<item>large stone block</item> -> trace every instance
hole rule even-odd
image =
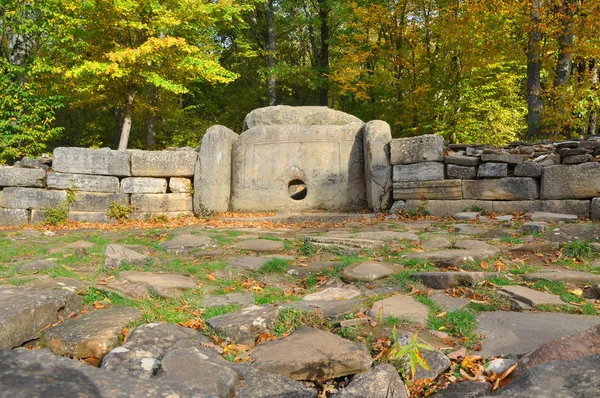
[[[199,156],[195,166],[193,207],[196,215],[204,216],[215,213],[228,211],[231,199],[232,157],[232,148],[234,143],[239,137],[236,133],[224,126],[213,126],[207,130],[202,139]]]
[[[193,187],[191,179],[187,178],[179,177],[173,177],[169,179],[169,192],[174,193],[193,193]]]
[[[25,209],[12,209],[0,208],[0,227],[11,226],[21,226],[27,224],[29,220],[29,211]]]
[[[481,156],[481,160],[484,162],[492,162],[512,164],[518,164],[523,162],[523,157],[520,155],[507,154],[505,153],[497,154],[493,153],[489,154],[483,153]]]
[[[520,164],[516,166],[514,171],[514,175],[518,177],[528,177],[539,178],[542,173],[542,167],[540,163],[534,162],[526,162]]]
[[[447,164],[446,171],[448,179],[475,179],[477,176],[477,167],[456,165],[457,164]]]
[[[396,200],[408,200],[412,199],[419,200],[435,199],[456,200],[462,199],[462,180],[442,180],[438,181],[404,182],[393,183],[393,198]]]
[[[67,214],[68,221],[75,222],[102,223],[111,223],[116,222],[119,220],[112,219],[108,216],[106,211],[98,212],[76,211],[69,211]],[[47,216],[47,212],[43,210],[31,210],[31,215],[30,224],[38,224],[44,222]]]
[[[119,189],[119,181],[118,177],[89,175],[79,174],[61,173],[55,172],[49,172],[47,175],[47,187],[54,189],[71,189],[89,192],[97,192],[116,193]]]
[[[54,150],[53,155],[53,171],[63,173],[85,174],[104,175],[122,177],[130,176],[130,153],[122,151],[114,151],[107,148],[97,149],[66,147],[59,147]]]
[[[102,212],[106,214],[111,204],[115,203],[119,205],[129,207],[129,195],[125,194],[99,193],[81,192],[75,192],[75,202],[71,204],[69,210],[73,211],[92,212]]]
[[[589,162],[575,165],[559,165],[547,167],[543,169],[541,184],[541,199],[579,199],[592,198],[600,196],[600,164],[595,162]]]
[[[312,209],[333,210],[354,210],[363,209],[367,206],[365,191],[364,168],[364,157],[362,137],[362,123],[355,123],[342,126],[271,126],[255,127],[242,133],[233,147],[232,209],[238,211],[282,210],[297,211]]]
[[[444,156],[444,163],[462,166],[469,166],[473,167],[478,165],[481,163],[481,159],[478,157],[470,156],[454,155]]]
[[[6,208],[17,209],[44,209],[50,207],[58,207],[65,203],[67,198],[67,194],[66,191],[60,191],[31,188],[14,188],[10,187],[3,190],[3,195],[2,206]]]
[[[188,194],[173,193],[171,194],[131,194],[131,205],[135,212],[139,213],[154,212],[184,212],[193,210],[192,201],[192,196]]]
[[[444,180],[444,163],[438,162],[423,162],[419,163],[404,165],[397,165],[393,166],[393,182],[408,181],[421,181]]]
[[[43,187],[43,181],[46,174],[44,170],[38,169],[32,169],[12,167],[0,167],[0,187]]]
[[[138,177],[129,177],[131,178],[126,178],[121,181],[120,191],[127,194],[162,193],[166,193],[167,189],[167,180],[164,178]]]
[[[530,200],[539,198],[539,186],[538,181],[532,178],[518,177],[510,178],[505,178],[478,180],[464,180],[462,185],[463,191],[463,198],[468,199],[493,200]]]
[[[194,151],[177,150],[179,151],[131,151],[131,175],[137,177],[192,177],[194,174],[194,168],[198,157],[198,153]]]
[[[508,165],[505,163],[484,163],[479,166],[477,176],[481,178],[495,178],[506,177],[508,173]]]
[[[591,202],[590,211],[590,219],[595,220],[600,220],[600,197],[596,198],[593,198]]]
[[[414,210],[425,209],[432,215],[438,217],[444,217],[451,216],[457,213],[465,211],[470,211],[474,209],[480,209],[488,211],[492,211],[493,205],[493,201],[473,200],[429,200],[425,201],[417,200],[408,200],[405,204],[405,210]]]
[[[423,162],[429,162],[433,161],[438,162],[443,160],[444,142],[443,137],[433,134],[414,137],[394,139],[390,142],[391,163],[395,165],[400,164],[407,164]]]
[[[390,162],[389,144],[392,139],[391,129],[388,123],[379,120],[375,120],[364,125],[363,132],[363,137],[365,168],[366,194],[368,207],[376,212],[386,211],[391,207],[392,189],[392,169]]]
[[[590,210],[590,201],[586,200],[530,200],[526,201],[497,201],[493,202],[493,211],[499,213],[511,213],[526,212],[524,213],[540,212],[561,213],[574,214],[580,216],[586,216]]]
[[[295,107],[283,105],[266,107],[253,110],[245,117],[243,125],[243,131],[259,126],[284,125],[299,125],[303,126],[324,125],[343,125],[353,123],[362,123],[362,121],[354,116],[340,111],[318,106],[307,106]]]

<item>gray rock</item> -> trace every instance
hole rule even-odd
[[[590,210],[590,202],[586,200],[527,200],[525,201],[497,201],[493,202],[493,211],[499,213],[533,212],[537,211],[557,213],[564,213],[575,214],[579,216],[586,216]]]
[[[429,308],[412,297],[403,295],[395,295],[375,302],[368,313],[369,316],[374,319],[379,319],[380,312],[382,315],[384,320],[390,317],[402,319],[414,323],[425,325],[429,314]]]
[[[6,187],[2,192],[2,203],[3,207],[11,209],[36,209],[43,210],[49,207],[57,208],[67,201],[67,195],[66,191],[59,191],[30,188],[26,188]]]
[[[563,157],[562,160],[562,164],[578,164],[587,162],[591,162],[595,159],[594,158],[591,154],[578,154],[580,155],[575,155]]]
[[[6,187],[10,186],[15,187],[43,187],[43,181],[46,175],[45,171],[40,169],[30,169],[14,167],[2,167],[0,170],[0,187]]]
[[[351,265],[343,269],[340,275],[341,279],[348,282],[365,281],[369,282],[389,276],[398,271],[400,269],[395,265],[390,263],[376,262],[368,261],[370,262],[363,262]]]
[[[435,380],[450,367],[451,363],[447,356],[441,352],[436,350],[422,350],[421,353],[424,359],[431,369],[427,370],[421,366],[417,366],[417,368],[414,379],[419,380],[428,379]],[[398,337],[398,341],[401,346],[404,346],[410,343],[412,335],[407,333],[408,334],[402,334]],[[404,364],[404,369],[407,374],[411,374],[410,365],[409,361],[405,357]]]
[[[423,163],[405,164],[397,165],[393,166],[393,182],[410,181],[421,181],[444,180],[444,164],[440,162],[421,162]]]
[[[4,227],[7,226],[21,226],[27,224],[29,221],[29,211],[25,209],[10,209],[0,208],[0,226]],[[0,205],[2,202],[2,195],[0,195]]]
[[[260,252],[280,252],[284,250],[284,244],[282,241],[278,241],[263,239],[253,239],[249,240],[245,240],[237,243],[232,246],[235,248],[241,250],[246,250]]]
[[[129,177],[121,180],[120,191],[124,193],[131,194],[152,194],[150,193],[162,194],[166,193],[167,189],[167,180],[164,178],[138,177]]]
[[[523,159],[522,156],[509,154],[505,153],[483,153],[481,156],[481,160],[484,162],[492,162],[512,164],[517,164],[522,163]]]
[[[392,199],[392,168],[389,163],[390,153],[389,144],[392,139],[391,130],[389,124],[383,121],[375,120],[364,125],[363,130],[363,139],[365,170],[366,194],[368,208],[376,212],[382,212],[387,211],[390,207]]]
[[[214,398],[214,395],[205,394],[201,389],[191,389],[181,385],[153,380],[144,380],[101,370],[70,359],[57,357],[46,350],[0,350],[0,384],[3,388],[0,392],[0,397],[7,398],[54,397],[105,397],[124,398],[135,397],[143,398],[147,397],[152,398],[183,397]]]
[[[532,178],[518,177],[511,177],[507,178],[503,178],[479,180],[464,180],[462,185],[463,193],[463,197],[466,199],[496,200],[526,200],[537,199],[539,196],[539,185],[537,180]]]
[[[336,398],[407,398],[407,396],[404,384],[399,376],[398,371],[392,366],[385,363],[374,366],[369,372],[361,373],[353,377],[349,385],[332,396]]]
[[[105,310],[92,311],[82,316],[45,330],[41,336],[45,346],[57,355],[79,359],[94,358],[101,360],[105,355],[119,344],[119,338],[122,330],[130,324],[141,318],[140,309],[127,307],[113,307]]]
[[[417,278],[426,286],[433,289],[445,289],[463,285],[464,286],[470,286],[483,281],[495,275],[493,272],[466,272],[453,271],[449,272],[418,272],[413,275]]]
[[[74,212],[97,213],[103,213],[104,216],[108,217],[107,212],[111,205],[114,203],[129,209],[129,196],[125,194],[101,193],[77,192],[74,195],[75,200],[69,207],[70,211]],[[81,219],[77,215],[73,215],[73,218]]]
[[[152,260],[152,258],[136,252],[120,245],[108,244],[105,252],[106,258],[104,263],[105,267],[115,269],[120,268],[123,263],[127,263],[132,265],[145,266]]]
[[[267,305],[254,306],[208,319],[207,324],[217,332],[226,336],[237,343],[248,345],[254,344],[256,340],[260,335],[271,332],[274,323],[279,312],[278,308]]]
[[[292,211],[315,210],[327,210],[346,211],[364,209],[367,205],[365,191],[362,123],[354,123],[341,126],[256,126],[242,133],[233,146],[232,177],[232,210],[249,212],[271,210]]]
[[[236,371],[242,379],[241,384],[236,390],[236,396],[247,398],[317,398],[317,392],[313,389],[306,387],[301,383],[290,378],[275,374],[261,371],[245,363],[232,363],[228,365],[232,370]]]
[[[250,270],[254,271],[258,271],[262,266],[271,260],[271,258],[263,257],[256,257],[247,256],[243,257],[239,257],[234,259],[227,262],[227,265],[234,268]]]
[[[406,202],[406,209],[416,209],[420,206],[425,208],[432,216],[443,217],[451,216],[459,212],[467,211],[472,208],[482,209],[488,211],[492,211],[492,205],[497,202],[478,200],[434,200],[420,201],[410,200]],[[462,196],[462,189],[459,194]]]
[[[422,242],[421,247],[426,250],[434,250],[452,247],[452,243],[448,240],[446,238],[438,237],[440,238],[436,238],[426,241]]]
[[[0,348],[11,348],[16,347],[30,340],[39,338],[41,329],[47,326],[67,317],[74,312],[79,312],[82,308],[82,299],[73,291],[61,289],[28,289],[5,286],[0,286]]]
[[[539,163],[535,162],[527,162],[519,164],[515,167],[514,174],[517,177],[526,177],[537,178],[541,177],[542,173],[542,167]]]
[[[533,281],[542,280],[557,281],[582,285],[591,284],[596,284],[600,283],[600,274],[591,274],[586,272],[569,270],[561,270],[554,272],[533,272],[522,275],[522,278],[527,281]]]
[[[540,199],[560,199],[591,198],[596,197],[600,191],[600,164],[595,162],[589,162],[576,165],[565,165],[553,166],[545,168],[542,175]]]
[[[428,297],[432,300],[437,304],[443,309],[450,312],[461,309],[470,304],[470,300],[466,298],[454,297],[450,296],[445,293],[433,293]]]
[[[517,364],[516,360],[505,358],[496,358],[488,363],[486,367],[486,371],[488,371],[498,375],[501,375],[513,365]]]
[[[402,200],[395,200],[393,204],[390,209],[390,214],[396,214],[402,211],[405,207],[406,202]],[[597,213],[598,213],[598,219],[600,219],[600,203],[598,206],[599,209]]]
[[[482,160],[478,157],[471,156],[451,155],[449,156],[445,156],[443,160],[445,164],[450,164],[454,165],[474,167],[480,164]]]
[[[317,329],[306,327],[297,330],[289,336],[262,344],[253,349],[250,353],[252,365],[270,373],[274,373],[289,377],[295,380],[321,380],[369,371],[373,360],[368,350],[364,345],[346,340],[331,333]]]
[[[397,182],[393,184],[393,196],[394,200],[408,200],[412,199],[417,200],[440,199],[449,200],[459,200],[463,198],[462,186],[463,180],[440,180],[438,181],[402,182]]]
[[[463,166],[452,164],[447,164],[446,169],[447,179],[475,179],[477,176],[477,167]]]
[[[131,194],[131,205],[135,212],[143,213],[150,212],[189,212],[193,211],[192,198],[191,194],[173,193],[169,193],[165,194]]]
[[[305,236],[304,238],[305,242],[309,242],[315,246],[327,248],[335,248],[341,251],[348,253],[358,252],[364,249],[374,249],[382,246],[384,242],[378,240],[351,238],[322,236]]]
[[[578,359],[563,361],[551,361],[529,369],[515,379],[506,387],[498,391],[494,396],[522,398],[537,397],[541,398],[562,397],[592,398],[597,396],[600,383],[600,375],[597,366],[600,361],[600,355],[594,355]]]
[[[37,260],[29,262],[19,265],[15,270],[20,273],[33,273],[41,271],[47,269],[56,267],[58,265],[54,262],[49,260]]]
[[[505,286],[500,289],[499,292],[508,296],[510,299],[524,303],[528,306],[533,307],[540,305],[561,305],[565,304],[560,298],[560,297],[553,294],[542,292],[522,286],[518,286]]]
[[[362,295],[359,291],[349,288],[341,288],[331,287],[315,293],[309,294],[303,297],[302,300],[307,301],[316,301],[323,300],[321,301],[334,300],[348,300],[356,297]]]
[[[254,109],[245,117],[243,125],[243,132],[257,126],[286,125],[298,125],[302,126],[325,125],[344,125],[352,123],[362,123],[362,121],[354,116],[340,111],[319,106],[303,106],[295,107],[282,105]]]
[[[121,151],[114,151],[106,148],[100,149],[96,149],[65,147],[59,147],[54,150],[52,167],[53,171],[63,173],[86,174],[103,175],[121,177],[125,177],[130,176],[130,153]]]
[[[95,192],[116,193],[119,189],[119,179],[116,177],[91,175],[50,172],[47,175],[47,179],[46,184],[48,188],[55,189],[60,189],[89,192]]]
[[[478,354],[487,357],[492,357],[511,354],[521,355],[533,350],[545,343],[568,335],[583,331],[600,323],[600,317],[557,313],[508,312],[499,311],[482,313],[478,316],[479,332],[487,337],[482,343],[482,351]]]
[[[488,382],[470,381],[467,380],[451,384],[443,390],[439,391],[432,395],[433,398],[475,398],[487,396],[492,392],[491,386]]]
[[[577,221],[577,215],[571,214],[563,214],[543,212],[534,212],[531,216],[531,220],[534,222],[573,222]]]
[[[297,276],[301,278],[305,277],[310,274],[315,273],[319,273],[325,270],[333,268],[342,264],[342,262],[336,261],[330,261],[326,262],[314,262],[306,263],[306,266],[293,266],[288,272],[289,275]]]
[[[544,222],[527,222],[522,225],[520,229],[520,232],[525,234],[540,233],[544,232],[547,228],[548,224]]]
[[[254,305],[254,297],[252,293],[230,293],[230,294],[210,296],[203,300],[201,304],[204,307],[208,308],[218,306],[224,306],[235,305],[243,307],[248,307]]]
[[[600,220],[600,197],[596,198],[593,198],[591,202],[590,209],[590,219],[595,221]]]
[[[483,163],[478,167],[477,177],[482,178],[499,178],[507,176],[508,168],[506,163]]]
[[[176,349],[166,353],[161,362],[161,366],[156,378],[160,380],[184,385],[188,387],[197,388],[208,394],[218,397],[226,398],[231,396],[238,381],[239,377],[237,373],[226,366],[226,363],[220,363],[215,361],[211,361],[209,357],[199,350],[193,347]]]
[[[169,179],[169,192],[174,193],[182,193],[191,194],[193,191],[193,183],[191,179],[182,177],[173,177]]]
[[[481,261],[495,254],[498,251],[486,250],[442,250],[440,251],[435,251],[416,253],[412,253],[406,256],[406,258],[423,260],[440,267],[454,267],[459,266],[468,261]]]
[[[184,235],[179,235],[168,241],[160,243],[159,246],[168,251],[173,253],[180,254],[192,251],[192,250],[209,249],[215,249],[219,247],[215,240],[208,236],[183,234]]]
[[[233,143],[239,138],[236,133],[224,126],[213,126],[206,131],[202,139],[199,156],[195,167],[194,184],[194,211],[196,215],[205,216],[215,213],[228,211],[231,197],[232,151]]]
[[[123,346],[113,349],[102,361],[101,368],[117,373],[130,375],[146,379],[154,377],[160,368],[161,361],[167,352],[180,348],[196,348],[215,361],[222,359],[217,352],[204,346],[212,343],[211,339],[194,330],[173,324],[161,323],[150,323],[135,328],[131,333],[128,340]]]
[[[131,175],[137,177],[193,177],[195,165],[198,157],[198,153],[194,151],[139,151],[130,151],[131,155]]]
[[[485,242],[480,241],[476,240],[459,240],[454,243],[454,248],[458,249],[481,250],[491,250],[489,251],[497,250],[495,246],[490,245]]]
[[[50,168],[48,165],[36,159],[26,157],[16,162],[15,161],[14,167],[32,169],[40,169],[46,171]],[[50,160],[50,165],[51,163],[51,158]]]
[[[439,162],[443,160],[444,141],[442,137],[434,134],[413,137],[393,139],[390,144],[391,162],[393,165],[402,164],[407,164],[432,161]]]
[[[304,311],[318,311],[323,314],[328,318],[337,321],[343,320],[347,314],[362,312],[367,309],[367,301],[362,299],[354,299],[350,300],[324,300],[302,301],[296,301],[283,304],[283,308],[292,308]]]
[[[477,219],[481,214],[480,212],[461,212],[453,214],[453,218],[460,221],[469,221]]]
[[[370,240],[383,241],[387,242],[396,240],[400,241],[404,240],[414,242],[419,242],[420,238],[416,234],[412,232],[381,231],[370,231],[368,232],[361,232],[355,235],[357,239],[363,239]]]
[[[147,272],[142,272],[126,271],[119,274],[119,278],[134,284],[140,284],[148,286],[148,288],[158,296],[164,298],[172,298],[181,296],[186,290],[198,288],[198,286],[190,277],[178,274]]]

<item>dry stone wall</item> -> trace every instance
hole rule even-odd
[[[132,218],[185,215],[205,216],[226,211],[355,211],[367,209],[377,212],[428,210],[432,215],[447,216],[466,210],[478,209],[500,213],[529,212],[537,211],[574,214],[600,220],[600,137],[593,136],[583,140],[532,144],[518,143],[502,148],[480,145],[446,145],[442,137],[433,134],[392,140],[390,125],[378,120],[365,123],[351,115],[324,107],[299,107],[278,106],[258,109],[247,115],[241,135],[223,126],[214,126],[207,130],[198,149],[186,148],[158,151],[63,148],[56,148],[52,158],[23,159],[11,167],[0,167],[0,227],[43,222],[49,208],[59,208],[69,201],[68,218],[74,221],[111,222],[107,210],[114,204],[130,209]]]

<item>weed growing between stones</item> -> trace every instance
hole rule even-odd
[[[274,324],[273,331],[276,336],[283,336],[291,333],[297,329],[304,327],[311,327],[323,330],[329,331],[333,329],[333,324],[321,311],[306,311],[289,308],[284,308],[279,311],[277,319]]]
[[[107,216],[112,219],[122,221],[129,219],[130,213],[133,211],[131,207],[127,205],[122,205],[115,202],[111,202],[107,211]]]
[[[576,241],[566,243],[562,249],[563,255],[567,257],[572,258],[584,259],[592,257],[594,251],[591,246],[589,242],[578,240],[574,240]]]
[[[284,259],[278,258],[273,258],[263,265],[259,270],[259,272],[266,273],[271,273],[284,274],[290,267],[290,261]]]
[[[455,337],[463,338],[465,342],[465,346],[469,347],[479,342],[480,338],[475,332],[477,327],[476,312],[470,309],[467,308],[449,312],[440,317],[430,317],[428,320],[428,327],[434,330],[443,331]]]
[[[522,244],[523,242],[520,238],[512,236],[505,236],[500,239],[500,240],[505,243],[510,244]]]
[[[283,290],[277,287],[270,287],[266,287],[259,292],[254,294],[254,300],[257,305],[266,304],[271,304],[289,301],[297,301],[302,297],[295,295],[290,295],[286,294]]]

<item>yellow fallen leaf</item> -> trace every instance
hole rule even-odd
[[[568,290],[568,292],[573,294],[579,297],[581,297],[583,294],[583,290],[579,288],[571,290]]]
[[[489,264],[487,262],[483,261],[480,264],[481,268],[484,269],[489,269]]]
[[[207,280],[208,279],[212,281],[216,281],[216,277],[212,274],[208,274],[207,276]]]
[[[436,315],[437,318],[441,318],[445,316],[447,313],[448,312],[443,312]]]

